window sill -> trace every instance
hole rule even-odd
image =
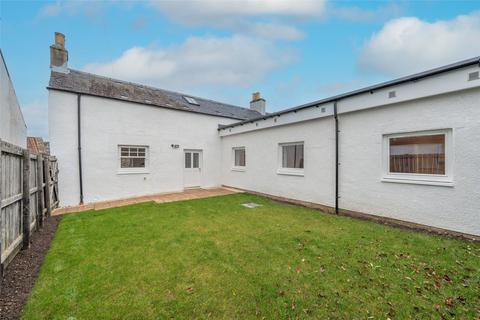
[[[304,170],[289,169],[283,168],[279,168],[281,169],[277,169],[277,174],[282,175],[300,176],[304,176]]]
[[[244,167],[233,167],[232,166],[231,171],[244,172],[246,171],[246,168]]]
[[[383,177],[381,180],[382,182],[393,183],[413,184],[422,185],[440,186],[445,187],[454,187],[454,182],[451,180],[445,180],[423,179],[407,178],[391,177]]]
[[[151,173],[147,170],[143,169],[140,169],[136,170],[119,170],[117,171],[117,175],[122,175],[139,174],[147,174]]]

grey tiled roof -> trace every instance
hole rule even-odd
[[[72,92],[133,102],[160,107],[204,114],[231,118],[241,120],[246,120],[260,116],[260,113],[253,110],[198,97],[137,84],[96,75],[71,69],[66,73],[52,71],[48,88],[53,89]],[[197,101],[199,105],[189,104],[184,97],[192,97]]]

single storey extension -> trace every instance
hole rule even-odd
[[[67,68],[68,56],[62,34],[56,33],[56,44],[51,46],[51,76],[49,86],[49,127],[52,154],[57,155],[59,166],[59,197],[64,206],[175,191],[198,187],[206,188],[224,185],[278,197],[316,204],[332,211],[344,210],[480,236],[480,63],[480,57],[474,58],[395,80],[274,113],[265,113],[266,101],[256,92],[248,109],[197,97],[99,76]]]

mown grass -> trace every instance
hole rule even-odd
[[[261,197],[247,194],[226,196],[164,204],[148,203],[106,210],[67,215],[62,220],[35,287],[23,312],[23,319],[250,319],[293,319],[297,318],[336,319],[404,319],[409,318],[436,319],[443,318],[470,319],[480,316],[480,244],[449,239],[387,227],[373,223],[323,214],[318,211],[277,203]],[[264,206],[253,209],[243,208],[240,203],[255,202]]]

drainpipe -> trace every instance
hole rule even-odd
[[[82,167],[82,162],[81,141],[81,96],[79,93],[77,96],[77,123],[78,131],[77,129],[78,137],[78,154],[79,176],[79,180],[80,200],[80,204],[83,204],[83,188]]]
[[[335,101],[334,104],[334,109],[335,131],[335,214],[339,214],[339,203],[338,205],[339,199],[339,129],[338,122],[337,105],[337,101]]]

